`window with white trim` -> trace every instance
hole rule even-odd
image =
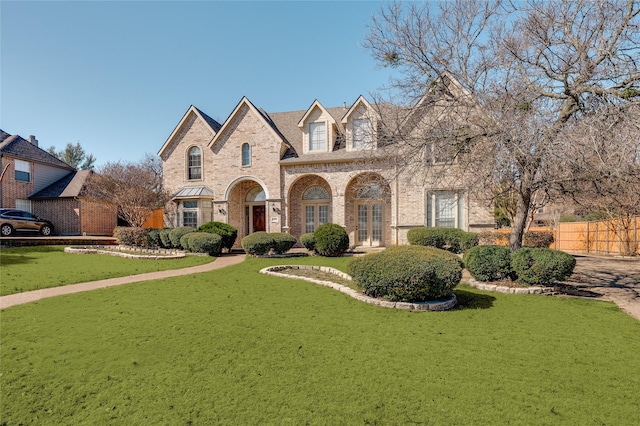
[[[250,166],[251,164],[251,148],[249,144],[245,142],[242,146],[242,166]]]
[[[182,226],[188,226],[196,228],[198,227],[198,200],[186,200],[182,202]]]
[[[428,227],[438,227],[457,228],[464,229],[465,217],[465,211],[464,196],[462,193],[453,191],[435,191],[427,193],[427,204],[426,208],[427,212],[425,225]]]
[[[312,233],[322,224],[329,222],[329,214],[330,196],[328,190],[320,186],[316,185],[308,188],[304,193],[302,197],[303,211],[303,218],[305,229],[304,233]]]
[[[188,153],[188,180],[197,180],[202,179],[202,158],[201,149],[198,147],[192,147]]]
[[[353,149],[370,147],[372,143],[372,128],[371,123],[369,119],[357,119],[353,120],[352,147]]]
[[[31,163],[26,161],[16,159],[14,164],[15,170],[15,180],[23,182],[30,182],[31,180],[30,171],[31,173]]]
[[[320,123],[309,123],[309,150],[312,151],[322,150],[326,150],[327,143],[326,126],[324,122]]]

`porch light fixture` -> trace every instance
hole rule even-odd
[[[227,214],[226,210],[222,208],[221,208],[218,210],[220,214],[225,215]]]
[[[274,206],[272,206],[272,211],[279,214],[281,213],[281,210],[278,208]]]

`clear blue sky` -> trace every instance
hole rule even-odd
[[[273,112],[307,109],[316,98],[327,107],[351,103],[361,94],[365,96],[387,84],[390,71],[377,66],[362,44],[368,31],[366,26],[384,2],[326,2],[112,1],[99,2],[57,1],[2,1],[0,5],[0,128],[9,133],[24,136],[35,135],[44,149],[52,145],[61,150],[67,143],[79,143],[102,164],[108,161],[126,160],[137,161],[147,153],[156,154],[191,104],[223,123],[242,97],[246,96],[258,107]]]

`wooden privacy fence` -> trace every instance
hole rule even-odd
[[[640,255],[640,215],[627,221],[613,220],[608,220],[585,222],[577,222],[559,223],[556,233],[555,247],[560,250],[574,252],[595,254]]]

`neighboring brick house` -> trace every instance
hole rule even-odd
[[[343,225],[349,235],[351,244],[357,246],[381,246],[407,243],[406,232],[416,226],[445,226],[471,230],[494,228],[493,209],[477,200],[464,186],[444,187],[436,181],[408,172],[396,174],[398,169],[385,159],[384,153],[394,149],[393,142],[377,134],[379,116],[367,100],[361,95],[352,106],[326,108],[316,100],[307,110],[276,113],[269,113],[257,108],[244,96],[224,123],[220,124],[194,106],[190,107],[159,151],[163,166],[165,188],[173,194],[173,200],[165,208],[165,225],[170,226],[198,226],[209,221],[227,222],[238,229],[238,241],[247,234],[258,231],[288,232],[297,237],[305,233],[314,231],[320,223],[331,222]],[[411,116],[409,122],[418,124],[424,117]]]
[[[78,171],[49,153],[39,148],[37,140],[31,135],[28,141],[17,135],[12,135],[0,130],[0,165],[2,176],[0,183],[0,208],[15,208],[31,212],[51,221],[54,226],[54,233],[61,235],[112,235],[117,219],[115,209],[104,204],[83,198],[82,190],[90,173],[89,171]]]

